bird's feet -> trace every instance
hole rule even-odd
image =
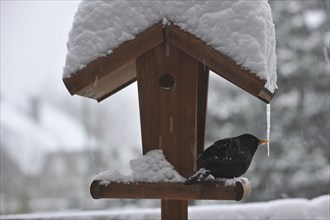
[[[215,180],[213,176],[212,176],[210,171],[204,168],[202,168],[197,171],[184,182],[185,185],[197,184],[206,181],[210,181]]]

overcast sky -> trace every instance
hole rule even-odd
[[[80,1],[29,1],[1,0],[1,95],[15,99],[22,97],[22,94],[32,94],[44,92],[51,86],[51,89],[57,89],[63,93],[67,93],[61,81],[62,69],[64,65],[66,52],[66,44],[75,12]]]

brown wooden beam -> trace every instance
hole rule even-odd
[[[136,199],[154,199],[177,200],[234,200],[238,201],[249,196],[251,192],[251,186],[249,181],[241,180],[236,182],[234,186],[225,186],[225,182],[221,181],[204,182],[204,183],[193,185],[185,185],[182,183],[145,183],[141,182],[131,183],[111,183],[106,186],[100,183],[100,181],[93,181],[90,188],[91,195],[95,199],[107,198]]]
[[[126,64],[118,68],[112,72],[106,75],[102,79],[97,79],[93,82],[77,92],[77,96],[78,95],[94,99],[99,102],[110,96],[125,87],[136,81],[136,64],[134,59]]]
[[[196,59],[200,62],[207,66],[217,74],[243,89],[258,98],[265,102],[269,103],[272,98],[274,94],[273,94],[264,87],[267,80],[260,79],[254,74],[245,69],[230,58],[214,49],[201,40],[188,33],[183,31],[178,27],[172,24],[166,27],[167,29],[165,32],[165,41],[166,41],[183,51]]]
[[[196,168],[197,140],[197,89],[199,69],[199,62],[175,47],[165,42],[136,59],[138,88],[140,109],[142,144],[144,153],[156,148],[162,149],[166,158],[176,169],[180,174],[186,177],[190,176]],[[187,200],[182,200],[178,199],[174,201],[162,197],[162,219],[186,219],[187,215]]]
[[[197,94],[197,146],[197,155],[194,157],[196,158],[204,151],[205,139],[206,118],[207,114],[208,95],[209,75],[209,68],[200,62],[198,67]],[[200,161],[197,161],[195,170],[199,170],[201,168],[201,164]]]
[[[166,200],[162,199],[161,202],[161,219],[164,220],[188,220],[188,201],[186,200]]]
[[[258,98],[267,103],[271,103],[270,102],[272,98],[275,94],[277,90],[274,91],[274,93],[270,92],[268,89],[264,88],[259,92],[258,97]]]
[[[191,176],[196,168],[197,140],[197,131],[198,127],[197,122],[197,105],[197,88],[199,69],[199,62],[198,62],[175,47],[164,43],[147,52],[136,60],[137,66],[137,73],[140,113],[140,114],[143,154],[154,149],[162,149],[166,158],[176,169],[182,176],[187,177]],[[164,76],[172,77],[174,82],[170,88],[163,88],[162,84],[160,79]],[[207,90],[206,85],[203,85],[203,89]],[[200,138],[204,138],[202,134]]]

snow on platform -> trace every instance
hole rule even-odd
[[[108,185],[112,182],[120,183],[141,182],[153,183],[162,182],[184,182],[185,178],[180,175],[174,168],[172,164],[171,164],[166,160],[162,150],[153,150],[148,152],[140,158],[136,159],[130,161],[130,167],[132,171],[132,175],[126,175],[122,174],[117,171],[110,170],[103,172],[99,174],[92,179],[99,180],[101,184]]]
[[[326,220],[330,219],[329,211],[330,203],[330,195],[324,195],[311,200],[296,198],[298,199],[285,199],[266,202],[261,202],[241,204],[219,205],[197,206],[191,206],[188,210],[188,215],[189,219],[210,219],[214,220],[219,219],[243,220],[244,219],[255,220],[260,219],[279,220],[281,219],[286,220],[290,219],[291,220],[297,219],[302,220]],[[48,213],[42,213],[2,216],[1,219],[6,220],[10,220],[15,219],[20,220],[26,219],[33,220],[60,219],[73,220],[90,220],[99,219],[110,220],[114,219],[118,220],[135,219],[133,220],[142,219],[146,220],[149,219],[160,219],[160,209],[158,208],[151,209],[135,208],[127,209],[108,211],[84,211]]]
[[[263,0],[253,1],[200,1],[158,0],[150,1],[109,0],[105,1],[82,1],[75,16],[67,45],[68,51],[63,74],[63,78],[69,77],[77,71],[83,68],[89,63],[99,57],[111,54],[113,50],[125,42],[132,39],[152,25],[164,19],[168,19],[183,30],[188,32],[222,53],[230,57],[239,64],[253,72],[262,79],[267,80],[266,88],[272,92],[277,88],[276,77],[275,31],[271,13],[271,9],[267,1]]]

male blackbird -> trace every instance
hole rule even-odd
[[[198,160],[200,160],[203,167],[192,176],[188,178],[185,182],[186,185],[197,183],[202,181],[206,179],[210,174],[216,178],[231,178],[238,177],[242,175],[246,172],[249,167],[253,157],[259,145],[269,142],[268,140],[260,140],[254,136],[250,134],[244,134],[239,136],[220,140],[217,141],[212,145],[206,149],[203,153],[198,156]]]

